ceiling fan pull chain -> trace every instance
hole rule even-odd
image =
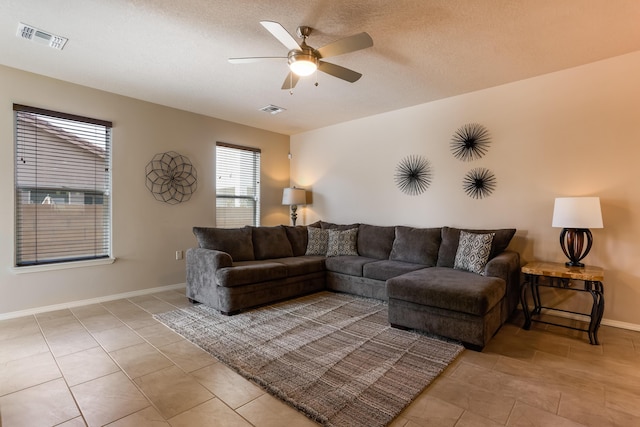
[[[319,86],[318,79],[318,69],[316,69],[315,74],[316,80],[314,85],[317,87]]]

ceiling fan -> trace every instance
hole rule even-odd
[[[352,83],[361,78],[362,74],[338,65],[326,62],[321,59],[356,51],[373,46],[373,39],[365,32],[341,39],[317,49],[307,45],[306,41],[313,29],[307,26],[301,26],[297,28],[297,36],[303,39],[299,45],[294,38],[281,24],[271,21],[260,21],[262,25],[289,50],[287,56],[277,57],[249,57],[229,58],[229,63],[239,64],[270,60],[276,60],[287,59],[290,71],[282,85],[282,89],[293,89],[301,76],[308,76],[318,70],[333,76]]]

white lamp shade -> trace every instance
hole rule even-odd
[[[304,189],[292,188],[285,188],[283,192],[282,205],[301,205],[306,204],[306,192]]]
[[[603,228],[603,222],[599,197],[564,197],[555,199],[552,227],[585,229],[596,228]]]

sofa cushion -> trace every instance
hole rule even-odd
[[[235,263],[232,267],[221,268],[216,271],[216,279],[218,286],[229,287],[245,285],[274,280],[283,279],[287,277],[287,268],[284,264],[264,261],[246,261],[244,262]]]
[[[363,277],[363,266],[366,264],[377,261],[377,259],[358,256],[339,256],[337,257],[331,257],[326,259],[325,264],[327,270],[333,272],[340,273],[352,276]]]
[[[321,272],[325,270],[325,257],[321,256],[296,256],[298,257],[281,258],[273,259],[269,261],[280,263],[286,265],[288,277],[299,276],[312,273]]]
[[[431,267],[436,265],[438,257],[438,253],[441,241],[441,228],[413,228],[401,226],[395,227],[395,238],[389,259],[394,260],[422,264],[427,267]]]
[[[412,272],[387,280],[387,290],[389,298],[411,302],[417,304],[481,316],[485,314],[504,298],[506,290],[506,284],[503,279],[483,276],[468,272],[449,268],[433,267]]]
[[[459,242],[460,234],[461,229],[448,227],[442,227],[442,240],[439,251],[438,256],[437,266],[453,268]],[[464,229],[465,232],[480,234],[495,233],[492,244],[492,247],[489,259],[491,259],[502,252],[506,249],[515,233],[516,229]]]
[[[238,228],[231,228],[227,229],[221,228],[193,227],[193,231],[201,248],[216,250],[228,253],[234,261],[242,261],[255,260],[252,239],[252,231],[250,227]]]
[[[346,230],[328,229],[328,240],[326,256],[328,257],[339,256],[358,256],[358,252],[356,247],[357,241],[358,228],[354,228]]]
[[[458,248],[454,262],[454,268],[469,271],[478,274],[484,274],[484,269],[490,255],[492,243],[495,233],[478,234],[461,231]]]
[[[376,226],[364,224],[360,224],[358,232],[357,249],[360,256],[378,259],[388,259],[391,252],[395,237],[395,226]]]
[[[308,236],[307,228],[304,226],[284,226],[284,228],[292,248],[293,256],[301,256],[305,255],[307,246]]]
[[[368,263],[363,266],[363,277],[378,280],[384,281],[397,276],[413,271],[425,268],[425,266],[418,264],[392,260],[379,260],[374,262]]]
[[[261,260],[288,257],[293,256],[293,251],[285,230],[282,226],[266,227],[252,227],[252,238],[255,260]]]
[[[313,227],[307,227],[308,237],[307,249],[306,250],[305,255],[319,255],[326,256],[327,249],[328,245],[328,230],[325,230]]]

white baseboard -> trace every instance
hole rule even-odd
[[[123,293],[105,296],[96,298],[81,300],[29,309],[5,313],[0,313],[0,321],[3,320],[37,314],[46,312],[71,308],[81,306],[134,297],[159,292],[178,289],[185,287],[185,283],[164,286]]]
[[[540,313],[574,320],[584,321],[588,323],[590,320],[589,316],[585,315],[581,315],[559,311],[550,310],[542,309]],[[635,331],[640,331],[640,325],[631,323],[624,322],[603,318],[601,321],[601,325],[609,326],[618,328],[623,329]],[[517,306],[519,310],[522,310],[521,306]]]

